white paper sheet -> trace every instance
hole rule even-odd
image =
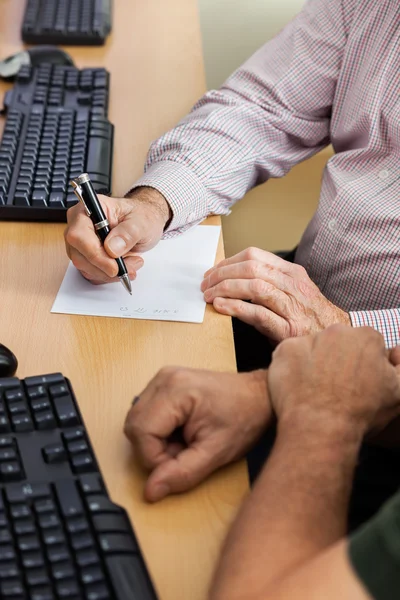
[[[194,322],[199,324],[204,320],[205,304],[200,287],[205,272],[214,265],[220,230],[220,226],[198,226],[175,238],[161,241],[155,248],[143,254],[145,264],[138,272],[137,279],[132,282],[132,296],[129,295],[120,282],[98,286],[94,286],[83,278],[70,262],[51,312],[73,314],[141,319]]]

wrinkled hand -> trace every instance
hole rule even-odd
[[[268,372],[268,381],[271,403],[279,421],[292,421],[303,422],[307,420],[314,424],[315,432],[327,426],[345,422],[350,424],[351,428],[364,434],[378,432],[400,414],[400,347],[388,353],[385,349],[383,337],[376,331],[368,327],[355,329],[348,327],[336,325],[316,335],[283,341],[276,349]]]
[[[287,338],[301,336],[318,332],[335,323],[351,324],[349,315],[328,301],[311,280],[302,266],[291,263],[269,252],[254,248],[249,248],[244,251],[220,263],[205,273],[202,289],[206,302],[212,303],[218,312],[237,318],[253,326],[272,340],[279,342]]]
[[[137,270],[143,265],[143,259],[133,253],[141,252],[148,250],[157,244],[161,237],[165,226],[170,217],[170,208],[163,196],[158,192],[150,188],[136,188],[129,198],[117,199],[103,196],[99,196],[103,208],[112,230],[108,236],[103,247],[95,233],[92,222],[86,214],[81,202],[68,210],[67,215],[68,224],[65,234],[66,251],[73,264],[85,278],[96,284],[118,281],[117,275],[118,269],[115,258],[123,256],[130,278],[135,279]]]
[[[187,491],[195,486],[220,467],[241,458],[257,440],[272,417],[267,390],[267,371],[238,374],[170,367],[162,369],[153,379],[140,396],[140,400],[130,409],[125,422],[125,433],[132,443],[140,460],[151,472],[145,487],[145,498],[153,503],[170,494]],[[181,441],[174,440],[172,436],[181,427]]]

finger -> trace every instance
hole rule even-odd
[[[286,294],[265,281],[258,279],[248,279],[246,280],[237,279],[233,280],[226,280],[207,290],[204,294],[204,298],[208,303],[212,303],[215,298],[228,298],[242,300],[249,300],[256,304],[263,306],[282,316],[289,315],[290,310],[289,299]]]
[[[133,249],[141,241],[141,231],[139,225],[132,219],[128,218],[121,222],[115,227],[111,231],[105,240],[104,247],[107,253],[112,257],[116,258],[124,255]]]
[[[81,255],[92,265],[109,277],[113,277],[117,275],[118,269],[114,259],[114,262],[104,249],[94,230],[92,222],[79,206],[76,206],[67,211],[68,225],[64,235],[68,255],[72,259],[74,249]],[[91,272],[86,269],[87,272]]]
[[[292,279],[288,277],[285,273],[267,264],[252,260],[239,263],[223,266],[214,270],[203,281],[200,289],[204,292],[225,280],[230,279],[258,279],[266,281],[281,290],[290,292],[292,288]]]
[[[244,302],[240,300],[236,300],[223,298],[216,298],[213,303],[214,308],[219,312],[223,314],[238,318],[244,322],[253,326],[263,334],[275,341],[280,341],[289,337],[290,331],[288,323],[280,316],[264,307],[252,303]]]
[[[210,448],[208,451],[205,445],[194,445],[184,450],[175,457],[164,462],[157,467],[151,474],[145,486],[145,496],[148,501],[152,502],[156,502],[171,494],[184,492],[190,490],[201,482],[217,468],[214,450]]]
[[[213,271],[218,268],[237,263],[252,260],[258,261],[267,264],[287,273],[291,272],[293,265],[287,261],[274,254],[273,253],[256,248],[251,247],[246,249],[235,255],[221,261],[216,265],[207,271],[204,275],[205,278]]]
[[[72,262],[85,278],[94,283],[99,284],[114,282],[119,280],[117,276],[112,277],[108,277],[102,270],[93,265],[76,249],[71,249],[70,256]],[[132,280],[136,278],[136,272],[143,266],[144,262],[142,258],[138,256],[129,256],[124,259],[130,279]],[[118,267],[114,259],[115,267],[115,271],[118,272]]]

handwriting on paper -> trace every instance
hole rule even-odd
[[[146,314],[167,315],[171,315],[180,313],[178,309],[148,309],[141,307],[134,309],[129,309],[129,307],[123,306],[119,310],[124,314],[121,316],[132,316],[132,314]]]

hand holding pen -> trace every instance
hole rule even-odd
[[[84,173],[70,182],[73,188],[75,194],[83,205],[94,226],[97,235],[103,245],[106,238],[111,230],[110,226],[96,193],[91,182],[88,174]],[[131,284],[126,266],[123,258],[116,258],[118,269],[118,276],[125,289],[132,295],[132,291]]]

